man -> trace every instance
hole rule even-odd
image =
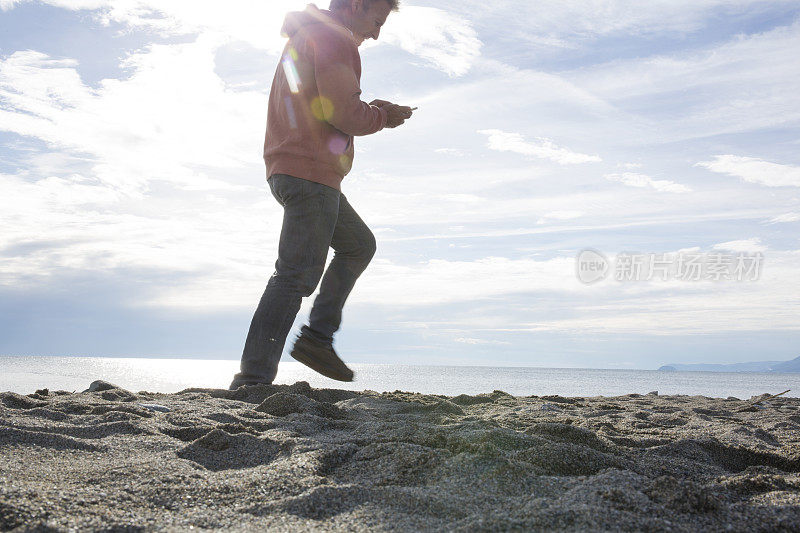
[[[267,168],[267,180],[273,196],[283,207],[284,214],[275,268],[253,317],[243,351],[240,372],[235,375],[230,388],[273,381],[288,333],[300,308],[302,297],[310,296],[322,279],[307,325],[303,326],[291,352],[292,357],[333,380],[352,381],[353,373],[339,358],[333,348],[333,334],[339,329],[343,306],[357,279],[373,257],[376,247],[374,236],[341,192],[340,183],[352,166],[354,136],[366,135],[403,124],[412,114],[411,108],[376,99],[368,105],[360,100],[361,65],[358,47],[367,38],[377,39],[389,13],[398,9],[397,0],[333,0],[328,11],[309,5],[305,11],[287,14],[281,33],[289,38],[274,78],[269,99],[264,156]],[[323,277],[328,247],[334,248],[334,255]]]

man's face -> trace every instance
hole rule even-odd
[[[354,8],[353,15],[353,24],[351,30],[359,47],[366,39],[372,38],[377,40],[379,36],[381,28],[391,11],[391,7],[388,1],[380,0],[374,0],[368,8],[364,8],[363,0]]]

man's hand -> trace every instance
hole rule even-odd
[[[383,107],[387,105],[392,105],[391,102],[385,101],[386,100],[375,99],[368,104],[370,105],[379,107]]]
[[[369,104],[387,110],[388,118],[386,127],[393,128],[403,124],[405,120],[411,117],[413,113],[413,108],[406,106],[400,106],[384,100],[376,99]]]
[[[412,111],[411,107],[388,103],[390,104],[383,106],[383,107],[387,112],[388,117],[386,127],[393,128],[403,124],[405,120],[412,116]]]

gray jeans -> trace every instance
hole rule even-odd
[[[343,306],[357,279],[368,265],[376,250],[376,242],[373,234],[339,190],[322,184],[283,174],[274,174],[267,180],[273,196],[283,207],[284,213],[275,270],[269,280],[252,319],[244,348],[239,372],[234,377],[230,390],[245,384],[272,383],[289,331],[300,308],[302,297],[310,296],[322,279],[319,293],[314,301],[308,324],[301,328],[302,334],[329,344],[333,342],[333,336],[340,326]],[[329,246],[335,250],[327,271],[325,265]]]

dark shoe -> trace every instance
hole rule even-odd
[[[234,381],[229,385],[228,390],[236,390],[241,387],[244,386],[250,386],[263,384],[266,385],[270,385],[270,383],[252,382],[240,382]]]
[[[290,354],[293,358],[319,373],[331,379],[345,382],[349,382],[353,381],[353,372],[343,363],[334,350],[332,346],[328,346],[310,338],[300,335],[297,338]]]

